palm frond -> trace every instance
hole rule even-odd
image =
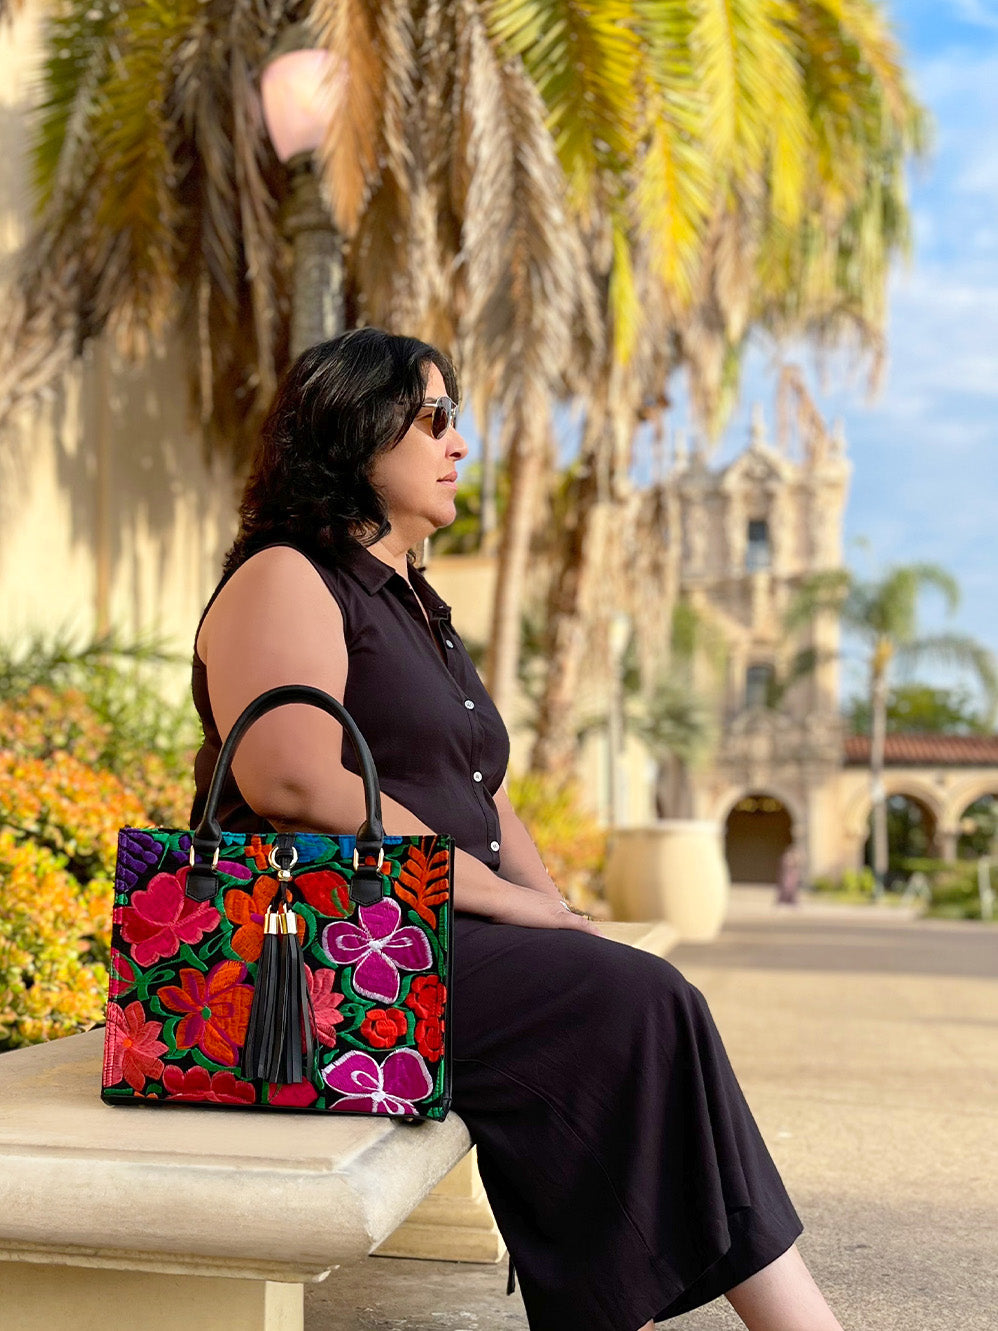
[[[821,571],[806,578],[791,599],[783,620],[785,630],[789,633],[798,631],[812,622],[816,615],[823,613],[841,614],[854,587],[854,580],[847,569]]]
[[[921,637],[899,647],[896,657],[898,667],[909,670],[924,662],[931,662],[946,667],[953,667],[970,672],[976,678],[985,696],[989,723],[993,723],[998,702],[998,664],[993,653],[974,638],[962,634],[946,633]]]
[[[634,112],[634,96],[640,53],[631,20],[631,5],[624,0],[601,0],[600,4],[583,6],[568,0],[490,0],[485,7],[490,34],[503,60],[520,59],[547,107],[547,120],[567,182],[571,206],[586,217],[599,201],[606,175],[620,175],[633,152],[637,129]]]
[[[320,45],[329,50],[334,58],[330,68],[327,127],[319,151],[327,197],[337,227],[348,237],[355,235],[361,214],[378,173],[385,101],[385,64],[380,47],[379,12],[386,7],[369,0],[315,0],[310,13],[310,25]]]

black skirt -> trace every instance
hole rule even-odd
[[[455,913],[452,1007],[453,1103],[477,1146],[480,1173],[497,1223],[516,1268],[531,1331],[635,1331],[649,1320],[663,1321],[715,1299],[783,1254],[803,1229],[745,1101],[702,994],[662,958],[581,931],[528,929]]]

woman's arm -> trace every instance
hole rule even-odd
[[[223,740],[243,708],[261,692],[285,683],[310,683],[342,701],[349,663],[340,608],[309,561],[289,547],[274,547],[252,557],[230,578],[208,613],[198,637],[198,651],[207,668],[208,689],[215,720]],[[363,781],[339,762],[343,730],[335,719],[306,705],[289,705],[270,712],[252,726],[234,754],[233,772],[248,805],[274,825],[303,830],[339,832],[360,826],[365,816]],[[559,899],[503,879],[466,851],[456,850],[454,900],[457,908],[498,920],[538,927],[568,927],[598,932],[590,922],[563,909]],[[382,795],[383,824],[389,835],[434,832],[401,803]]]
[[[500,786],[494,797],[494,801],[500,821],[501,837],[501,859],[499,875],[508,881],[560,898],[561,894],[545,868],[538,850],[529,832],[515,811],[504,787]]]

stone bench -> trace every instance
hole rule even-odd
[[[103,1030],[0,1055],[0,1326],[5,1331],[100,1331],[140,1324],[144,1331],[302,1331],[304,1286],[379,1249],[385,1255],[496,1261],[504,1252],[474,1167],[467,1130],[454,1112],[445,1121],[407,1125],[361,1117],[249,1113],[193,1107],[107,1106],[99,1098]],[[615,939],[662,954],[675,937],[668,925],[601,925]]]

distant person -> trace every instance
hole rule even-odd
[[[801,882],[801,857],[796,847],[792,844],[785,849],[780,858],[777,882],[777,904],[798,905]]]
[[[240,529],[196,636],[192,686],[206,736],[196,763],[195,823],[200,817],[221,744],[241,710],[262,691],[291,683],[317,686],[342,701],[370,745],[381,783],[385,832],[450,834],[455,839],[452,1039],[454,1108],[470,1131],[487,1196],[517,1269],[531,1331],[641,1331],[725,1294],[749,1331],[842,1331],[795,1248],[802,1226],[736,1080],[704,998],[666,959],[612,941],[564,901],[502,785],[509,756],[509,734],[441,600],[412,558],[425,538],[455,522],[458,469],[469,449],[455,426],[459,385],[451,361],[423,342],[363,327],[310,348],[290,367],[271,410],[242,503]],[[338,722],[309,707],[287,705],[254,725],[236,753],[219,814],[224,829],[246,832],[272,827],[340,832],[358,827],[366,813],[362,783]],[[418,1153],[423,1129],[414,1129],[409,1144]]]

